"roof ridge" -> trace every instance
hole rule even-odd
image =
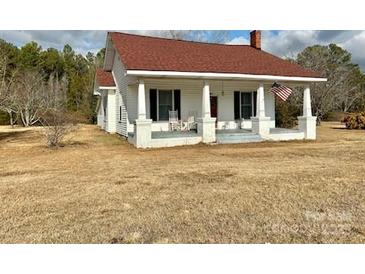
[[[172,38],[164,37],[152,36],[137,34],[128,33],[124,32],[112,31],[108,31],[108,35],[110,33],[114,33],[120,35],[126,35],[140,37],[155,39],[167,40],[172,41],[186,42],[191,43],[195,43],[211,45],[227,46],[234,47],[247,47],[255,49],[256,48],[251,47],[251,45],[245,44],[228,44],[213,42],[196,41],[192,40],[188,40]]]

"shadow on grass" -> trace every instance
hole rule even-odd
[[[364,129],[354,128],[338,127],[331,127],[331,129],[340,130],[352,131],[357,132],[357,131],[359,132],[364,131]]]
[[[22,137],[28,133],[24,131],[13,131],[11,132],[0,132],[0,142],[3,141],[8,141],[12,139],[16,139],[17,138]]]
[[[85,146],[89,145],[89,143],[80,141],[70,140],[71,141],[62,142],[60,145],[60,147],[73,146]]]
[[[43,172],[44,171],[38,170],[24,170],[26,171],[20,170],[17,170],[13,171],[7,171],[3,173],[1,173],[1,176],[5,177],[10,176],[15,176],[28,175],[39,174]]]
[[[351,130],[349,129],[345,126],[344,125],[342,126],[338,125],[340,126],[331,126],[330,129],[341,130]]]
[[[104,134],[95,136],[94,139],[96,142],[97,143],[107,145],[114,145],[129,144],[126,138],[121,136],[117,134],[113,134],[105,133]]]

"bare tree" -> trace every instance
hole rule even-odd
[[[354,65],[351,61],[351,55],[350,53],[334,44],[331,44],[327,46],[320,46],[318,45],[306,48],[305,50],[298,55],[297,62],[301,65],[305,67],[321,73],[322,76],[326,77],[328,81],[324,83],[313,83],[311,89],[312,107],[317,118],[318,123],[331,111],[337,110],[344,111],[348,111],[363,94],[363,87],[364,79],[357,65]]]
[[[47,146],[52,147],[59,147],[64,137],[74,129],[74,125],[73,125],[71,116],[69,114],[62,112],[58,110],[50,110],[49,114],[45,115],[42,120],[42,124],[44,128],[44,134],[46,141]]]
[[[318,123],[320,123],[324,116],[329,112],[335,110],[348,111],[354,103],[361,95],[361,87],[360,82],[356,83],[352,81],[351,76],[353,69],[345,66],[341,67],[333,69],[330,73],[327,74],[328,82],[326,83],[316,83],[312,84],[313,88],[312,97],[312,105],[314,108],[315,114],[318,118]]]
[[[15,71],[11,72],[8,71],[7,66],[7,61],[6,57],[4,57],[0,59],[0,110],[1,110],[8,113],[9,117],[10,124],[13,128],[14,124],[14,114],[16,113],[15,104],[14,106],[15,98],[14,94],[12,91],[12,86],[14,81],[15,75]]]
[[[66,78],[58,79],[57,75],[52,74],[49,79],[46,89],[47,89],[47,98],[46,96],[47,111],[43,112],[40,121],[44,127],[44,133],[47,145],[50,147],[58,147],[61,143],[65,136],[74,129],[74,125],[72,116],[67,112],[66,100],[67,84]]]
[[[39,121],[42,115],[47,109],[47,97],[45,85],[44,80],[41,74],[35,71],[23,71],[17,75],[15,83],[13,85],[14,103],[14,107],[16,111],[19,115],[23,126],[27,127],[33,125]]]
[[[346,112],[353,111],[356,104],[358,102],[365,96],[365,88],[364,90],[365,78],[361,72],[358,66],[356,66],[346,72],[347,76],[339,85],[336,93],[336,97],[334,101],[336,109]]]

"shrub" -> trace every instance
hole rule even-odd
[[[55,109],[53,109],[44,114],[41,120],[44,127],[44,134],[46,141],[48,147],[59,147],[62,141],[66,135],[75,129],[75,124],[72,118],[72,116],[65,112],[60,111]]]
[[[326,121],[337,121],[335,122],[341,121],[349,114],[344,112],[338,111],[331,111],[333,112],[328,112],[325,116],[324,114],[323,120]]]
[[[276,113],[275,112],[276,121],[276,125],[277,127],[286,128],[292,128],[296,126],[297,124],[297,116],[299,116],[300,111],[298,107],[294,104],[290,104],[292,103],[290,101],[286,102],[281,102],[283,101],[276,100],[276,109],[275,107]]]
[[[357,113],[351,113],[347,115],[343,118],[341,122],[345,123],[346,128],[349,129],[365,129],[365,112],[361,112]]]

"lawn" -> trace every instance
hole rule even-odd
[[[67,139],[65,146],[58,149],[48,149],[44,145],[40,128],[12,130],[4,126],[0,128],[0,243],[268,243],[365,243],[365,131],[351,131],[342,129],[340,123],[324,123],[318,129],[318,141],[272,142],[230,145],[200,145],[165,149],[137,150],[119,136],[106,134],[93,125],[83,125]]]

